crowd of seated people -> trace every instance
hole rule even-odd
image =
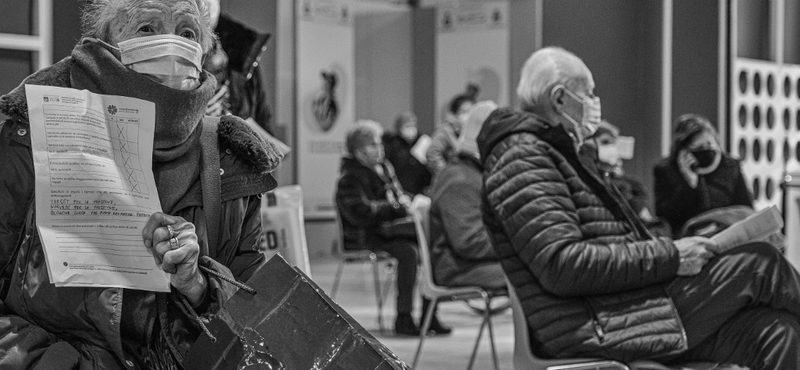
[[[450,105],[459,127],[449,126],[450,154],[428,162],[433,174],[430,188],[422,192],[431,197],[429,236],[434,278],[439,285],[503,288],[506,276],[520,298],[528,323],[550,323],[530,326],[533,353],[546,358],[594,357],[626,361],[652,359],[668,364],[696,361],[739,364],[754,369],[800,369],[800,275],[769,242],[752,242],[736,246],[722,245],[707,236],[682,235],[682,227],[705,212],[737,205],[752,210],[753,203],[738,161],[722,151],[715,129],[706,117],[690,113],[677,118],[670,155],[655,165],[655,215],[649,211],[649,193],[641,181],[624,173],[616,142],[620,129],[601,119],[592,73],[579,57],[559,47],[547,47],[532,54],[523,68],[517,91],[520,108],[508,108],[458,95]],[[391,195],[397,181],[386,175],[392,165],[358,160],[359,166],[381,181],[373,185],[375,196],[390,198],[385,206],[390,219],[408,216],[401,193]],[[406,152],[419,133],[406,128],[407,119],[398,119],[396,129]],[[348,204],[340,194],[349,174],[344,165],[336,200],[344,214]],[[385,219],[372,212],[381,207],[361,205],[371,222]],[[416,245],[407,240],[408,264],[416,265]],[[348,139],[349,161],[365,156]],[[407,299],[404,307],[398,306],[398,333],[402,314],[410,321]],[[368,178],[364,171],[356,178]]]
[[[409,215],[412,199],[404,190],[397,177],[392,163],[384,159],[384,147],[382,142],[383,130],[379,123],[367,120],[358,122],[347,132],[346,141],[347,154],[342,160],[339,178],[335,195],[336,205],[341,218],[344,245],[344,249],[359,249],[370,248],[387,252],[397,260],[397,291],[395,330],[398,335],[416,336],[420,334],[420,330],[412,315],[414,288],[416,284],[418,258],[416,233]],[[450,329],[441,324],[434,315],[430,331],[443,334],[449,333]],[[426,300],[423,306],[429,304]]]

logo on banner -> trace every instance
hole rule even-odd
[[[301,6],[300,13],[303,20],[315,22],[321,22],[341,24],[349,24],[351,19],[349,5],[340,0],[304,0]]]
[[[323,87],[318,97],[313,100],[312,104],[313,112],[316,122],[323,131],[329,131],[334,125],[339,116],[340,111],[339,107],[339,103],[336,96],[336,86],[338,81],[338,77],[334,71],[322,71],[321,74],[323,82]]]
[[[446,7],[439,10],[440,16],[439,28],[441,32],[446,32],[474,30],[480,30],[504,28],[507,26],[507,7],[485,4],[478,4],[469,6],[463,5],[457,8]]]

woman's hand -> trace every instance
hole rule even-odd
[[[694,236],[673,241],[679,251],[680,259],[680,265],[677,274],[679,276],[692,276],[698,274],[710,259],[716,255],[712,252],[717,245],[717,243],[710,239],[704,237]]]
[[[170,274],[170,283],[189,300],[192,305],[197,306],[201,302],[208,283],[198,269],[199,247],[194,225],[182,218],[158,212],[150,216],[143,230],[142,235],[145,246],[152,255],[158,267]]]
[[[689,183],[690,187],[695,188],[697,187],[698,179],[698,175],[693,171],[693,166],[697,164],[697,160],[688,150],[683,149],[679,151],[677,161],[680,172],[686,181]]]

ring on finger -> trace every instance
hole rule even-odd
[[[171,226],[172,225],[166,225],[166,227],[169,233],[170,237],[170,238],[174,238],[178,235]]]
[[[178,249],[180,246],[177,237],[173,237],[169,239],[170,247],[173,250]]]

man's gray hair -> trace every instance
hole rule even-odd
[[[111,30],[111,25],[113,21],[119,13],[129,14],[133,1],[129,0],[87,0],[83,10],[81,20],[82,36],[96,38],[106,42],[112,45]],[[214,34],[210,27],[210,15],[209,8],[205,0],[187,0],[193,2],[197,5],[201,18],[198,39],[204,53],[208,52],[213,44],[214,38]]]
[[[563,84],[570,88],[580,83],[585,83],[582,77],[589,72],[583,61],[574,54],[560,47],[545,47],[533,53],[527,60],[521,72],[521,76],[517,89],[517,95],[520,101],[520,109],[529,111],[541,109],[542,105],[549,101],[548,93],[552,87],[558,84]]]
[[[346,138],[346,143],[345,143],[347,151],[350,155],[355,155],[356,151],[367,146],[371,142],[373,138],[382,136],[383,132],[383,128],[378,122],[371,120],[359,120],[354,125],[347,133]]]

